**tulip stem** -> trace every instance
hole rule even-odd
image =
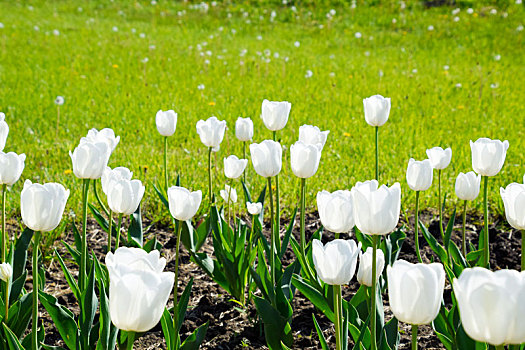
[[[371,336],[371,350],[377,350],[376,339],[376,298],[377,278],[373,278],[378,275],[376,274],[377,266],[377,249],[378,235],[372,235],[372,245],[373,249],[372,264],[372,287],[370,308]]]
[[[39,230],[34,233],[34,240],[32,262],[33,288],[33,298],[32,321],[32,349],[38,349],[38,302],[39,277],[38,258],[38,250],[40,242],[41,234]]]
[[[168,182],[168,173],[167,162],[168,144],[168,137],[164,137],[164,167],[165,185],[165,186],[166,195],[169,187]]]
[[[379,180],[379,147],[378,149],[379,143],[379,128],[377,125],[375,128],[375,161],[376,159],[375,166],[375,177],[378,182]]]
[[[489,243],[488,219],[488,176],[483,176],[484,186],[484,237],[483,260],[483,266],[488,268],[490,260]]]
[[[522,235],[521,239],[522,237],[521,258],[521,271],[525,271],[525,230],[523,230],[521,231]]]
[[[93,192],[97,201],[101,207],[105,214],[109,216],[109,211],[104,204],[100,198],[97,187],[97,182],[95,179],[93,182]]]
[[[271,179],[271,177],[268,177],[269,199],[270,203],[271,225],[271,243],[270,262],[271,278],[272,286],[275,286],[275,241],[274,216],[273,195]]]
[[[128,331],[127,338],[127,347],[126,345],[127,350],[132,350],[135,338],[135,332],[131,331]]]
[[[244,141],[243,144],[243,159],[247,159],[246,156],[246,143],[248,142]],[[244,169],[246,170],[243,172],[243,181],[245,185],[246,183],[246,171],[248,169]]]
[[[418,346],[417,342],[418,326],[419,325],[412,325],[412,337],[411,350],[417,350]]]
[[[112,216],[113,212],[111,211],[110,210],[109,217],[109,225],[108,234],[107,251],[108,253],[111,252],[112,234],[112,224],[113,220]]]
[[[176,243],[175,262],[175,266],[174,275],[175,273],[174,282],[174,318],[173,316],[174,323],[174,327],[177,331],[178,327],[178,321],[179,323],[178,316],[178,276],[179,264],[180,244],[181,236],[183,221],[176,220],[176,225],[177,239]]]
[[[121,227],[122,223],[123,215],[121,212],[118,217],[118,223],[117,228],[116,237],[115,252],[119,247],[120,235]]]
[[[467,251],[466,246],[466,220],[467,204],[467,200],[464,201],[464,202],[462,218],[462,253],[465,258],[466,258]]]
[[[10,278],[8,278],[5,283],[6,284],[5,301],[5,314],[4,319],[7,323],[9,312],[9,296],[10,290],[9,292],[10,286]]]
[[[209,187],[209,195],[210,205],[213,204],[212,182],[211,160],[212,151],[212,147],[209,147],[208,158],[208,175],[209,179],[208,183]]]
[[[419,247],[419,203],[420,191],[416,191],[416,197],[415,218],[415,245],[417,256],[419,262],[422,263],[422,260]]]
[[[341,350],[342,348],[342,304],[341,285],[333,285],[333,294],[334,302],[335,320],[334,324],[335,326],[336,348],[336,350]]]
[[[277,251],[280,251],[281,247],[280,236],[280,201],[279,180],[279,175],[275,175],[276,185],[276,206],[275,204],[276,210],[275,220],[276,228],[275,226],[276,234],[276,239],[275,243]],[[273,140],[277,142],[277,138],[276,131],[273,131]]]
[[[300,216],[300,223],[301,245],[301,252],[304,260],[306,261],[306,246],[305,225],[305,207],[306,185],[306,180],[305,178],[301,178],[301,192],[300,201],[301,199],[300,208],[301,211]]]
[[[232,180],[229,181],[228,198],[227,204],[228,206],[228,226],[232,225],[231,224],[231,196],[232,184]]]
[[[79,276],[80,291],[83,293],[86,282],[86,275],[87,243],[87,215],[88,201],[89,185],[90,179],[83,179],[82,197],[83,205],[82,221],[83,223],[82,229],[81,250],[81,258]]]
[[[443,215],[442,211],[443,209],[442,202],[441,183],[441,174],[442,170],[440,168],[438,171],[438,201],[439,221],[439,227],[442,240],[444,242],[443,220]]]
[[[2,244],[1,261],[3,264],[6,260],[6,256],[7,244],[8,238],[6,230],[6,222],[5,215],[6,207],[6,203],[7,185],[3,183],[2,188],[2,238],[1,236]]]

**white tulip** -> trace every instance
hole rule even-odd
[[[291,167],[293,172],[297,177],[302,178],[308,178],[314,176],[318,169],[319,164],[321,156],[322,145],[320,144],[313,145],[309,144],[306,144],[301,141],[298,141],[292,145],[290,149],[290,153]]]
[[[225,189],[224,189],[220,191],[220,195],[224,200],[224,201],[228,203],[229,202],[236,203],[237,201],[237,194],[236,190],[228,185],[225,185]]]
[[[277,131],[282,129],[286,126],[291,108],[291,103],[284,101],[283,102],[269,101],[265,99],[262,104],[262,112],[261,117],[265,125],[269,130],[273,131]]]
[[[128,168],[124,167],[117,167],[113,169],[106,167],[101,177],[101,184],[103,192],[108,195],[110,189],[114,187],[116,183],[122,180],[131,180],[133,174]]]
[[[363,100],[365,119],[368,124],[372,126],[381,126],[385,124],[388,120],[391,107],[391,102],[390,98],[386,98],[380,95],[375,95],[370,97]]]
[[[254,129],[253,122],[250,118],[243,118],[239,117],[236,122],[235,127],[235,132],[237,139],[244,142],[249,141],[253,138],[254,133]]]
[[[360,242],[358,246],[354,240],[348,240],[336,239],[324,245],[318,240],[314,238],[312,245],[312,256],[316,271],[320,279],[327,284],[332,285],[341,285],[348,284],[354,275],[361,244]]]
[[[248,159],[239,159],[236,155],[231,155],[224,159],[224,172],[226,177],[230,179],[236,179],[240,177],[245,170],[248,163]]]
[[[487,138],[481,138],[474,142],[470,141],[472,156],[472,166],[475,172],[483,176],[494,176],[499,173],[504,163],[506,155],[506,152],[509,146],[509,141],[492,140]]]
[[[1,263],[0,266],[0,280],[7,282],[11,279],[13,272],[12,266],[8,263]]]
[[[350,191],[346,190],[339,190],[332,193],[324,190],[317,193],[317,205],[320,218],[322,225],[331,232],[338,233],[345,233],[350,231],[355,226],[354,217],[354,210],[353,199]]]
[[[120,136],[116,137],[114,131],[109,128],[105,128],[99,131],[94,128],[89,130],[86,137],[81,138],[80,143],[81,144],[84,142],[96,143],[99,142],[104,142],[108,145],[110,152],[110,156],[114,151],[120,140]]]
[[[137,209],[143,197],[145,190],[145,188],[140,180],[133,180],[121,179],[112,183],[106,194],[107,194],[108,205],[114,213],[129,215],[133,214]]]
[[[276,176],[281,171],[282,165],[282,146],[278,142],[270,140],[265,140],[259,144],[254,143],[250,145],[251,159],[255,170],[257,174],[266,178]]]
[[[431,163],[433,168],[438,170],[442,170],[448,167],[451,161],[452,156],[452,152],[451,148],[444,149],[440,147],[434,147],[425,151]]]
[[[2,152],[5,147],[7,139],[9,132],[9,127],[7,123],[5,121],[5,114],[1,112],[0,113],[0,152],[1,150]]]
[[[197,133],[199,134],[201,142],[207,147],[212,149],[212,151],[216,152],[220,149],[220,145],[223,140],[226,128],[226,121],[219,121],[216,117],[212,116],[205,121],[203,120],[199,120],[196,125]]]
[[[177,124],[177,114],[173,110],[169,110],[165,111],[160,110],[156,113],[156,117],[155,119],[158,132],[163,136],[167,137],[171,136],[175,133]]]
[[[247,202],[246,205],[247,205],[247,209],[250,215],[258,215],[261,213],[262,209],[262,203],[258,202],[257,203]]]
[[[511,183],[505,189],[500,187],[500,194],[504,203],[505,211],[506,218],[509,224],[514,228],[518,230],[525,230],[525,184]]]
[[[24,153],[19,155],[13,152],[5,153],[0,150],[0,184],[5,185],[11,186],[18,181],[22,173],[25,166],[25,161],[26,157]]]
[[[111,152],[109,148],[108,143],[99,141],[95,142],[83,141],[81,140],[80,144],[73,152],[69,152],[73,165],[73,172],[78,178],[85,179],[99,179],[107,166]]]
[[[373,251],[373,247],[368,247],[365,253],[359,252],[359,266],[357,274],[357,279],[360,284],[370,287],[372,286],[372,273]],[[377,282],[383,271],[385,263],[385,259],[383,251],[380,249],[376,249],[376,282]]]
[[[410,189],[416,191],[424,191],[429,189],[432,184],[433,176],[433,168],[430,160],[428,159],[421,161],[415,161],[412,157],[409,161],[407,169],[406,176],[407,183]]]
[[[168,193],[169,209],[172,216],[177,220],[181,221],[185,221],[191,219],[196,213],[201,203],[202,199],[202,193],[200,190],[191,192],[185,188],[177,186],[173,186],[168,189]]]
[[[462,200],[475,200],[478,196],[480,191],[481,175],[477,175],[472,171],[465,174],[461,173],[457,176],[455,184],[455,192],[457,197]]]
[[[306,144],[310,144],[314,145],[321,144],[321,151],[324,147],[325,143],[326,143],[327,137],[330,131],[321,131],[317,126],[307,125],[302,125],[299,129],[299,140]]]

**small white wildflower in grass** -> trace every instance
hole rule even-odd
[[[330,72],[329,75],[331,77],[335,77],[335,73],[334,72]]]
[[[457,88],[461,88],[462,86],[462,84],[460,83],[458,83],[454,86]]]
[[[298,48],[299,46],[300,48],[300,42],[299,41],[295,41],[294,46]]]
[[[199,84],[197,88],[199,89],[197,90],[204,90],[205,88],[204,84]]]
[[[497,11],[494,7],[492,10],[491,8],[490,14],[495,15],[497,14]]]
[[[369,51],[365,51],[364,54],[367,58],[368,57],[370,56],[370,52]]]
[[[335,60],[335,55],[333,54],[332,54],[328,57],[333,60],[334,58]]]
[[[523,31],[524,27],[523,25],[519,25],[516,29],[518,32]]]
[[[145,38],[146,36],[146,34],[144,33],[140,33],[139,36],[141,38]]]
[[[362,37],[362,34],[360,32],[356,32],[354,35],[356,39],[357,38],[358,39]]]
[[[39,27],[35,25],[33,28],[35,31],[39,31],[41,29]]]
[[[413,75],[414,74],[418,73],[418,71],[415,67],[412,71]]]
[[[335,9],[331,9],[329,12],[329,13],[331,16],[335,16],[336,14],[336,10]]]
[[[143,63],[147,63],[149,61],[148,57],[146,57],[140,61]]]
[[[82,7],[78,7],[77,10],[79,12],[83,12],[83,8]]]
[[[289,57],[285,57],[284,60],[286,62],[290,61],[289,60]]]
[[[152,0],[151,3],[151,5],[155,6],[156,4],[157,6],[157,1],[156,0]]]
[[[434,26],[433,25],[429,25],[427,28],[428,31],[433,31],[434,30]]]
[[[500,61],[501,59],[501,55],[498,54],[494,56],[494,60],[496,61]]]
[[[132,28],[131,31],[131,33],[134,33],[132,34],[136,33],[136,29],[134,28]]]
[[[61,35],[60,34],[59,30],[55,29],[53,31],[53,35],[57,36]]]
[[[236,34],[237,32],[237,30],[233,28],[232,27],[231,32],[232,34]]]
[[[457,16],[456,17],[455,16],[453,20],[455,21],[453,22],[459,22],[460,20],[461,19]]]
[[[379,70],[378,75],[380,78],[384,76],[384,72],[381,70]]]
[[[522,4],[522,0],[516,0],[515,3],[515,4],[519,5]]]
[[[259,35],[255,38],[260,41],[264,38],[260,35]]]
[[[493,83],[489,86],[493,89],[495,89],[499,87],[499,84],[497,83]]]
[[[61,96],[57,96],[54,102],[56,103],[54,104],[61,106],[59,105],[63,105],[65,101],[64,99],[65,98]]]
[[[297,12],[297,10],[296,6],[291,6],[291,8],[290,8],[292,12]]]
[[[112,29],[113,32],[118,32],[118,27],[117,26],[113,26]]]
[[[278,59],[280,56],[278,52],[275,52],[273,56],[274,58]]]
[[[395,18],[392,19],[392,24],[396,24],[397,23],[397,19]]]
[[[155,50],[156,48],[156,46],[154,45],[150,45],[149,48],[151,50]]]
[[[456,15],[462,10],[459,8],[454,8],[456,9],[452,10],[452,15]]]
[[[466,12],[469,14],[473,14],[474,12],[473,8],[468,8]]]
[[[209,63],[211,62],[207,59],[203,62],[207,65],[211,64]]]
[[[207,50],[206,53],[207,56],[212,56],[212,51],[211,50]]]
[[[445,71],[448,71],[450,67],[448,65],[444,65],[443,68]]]
[[[313,76],[313,72],[311,70],[307,70],[305,76],[305,78],[311,78]]]

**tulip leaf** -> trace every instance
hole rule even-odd
[[[350,319],[349,312],[349,308],[343,306],[343,316],[342,335],[342,350],[347,350],[348,348],[348,333],[349,317]]]
[[[25,350],[25,349],[20,342],[18,338],[5,323],[2,323],[3,330],[7,341],[8,347],[9,350]]]
[[[385,235],[381,243],[381,247],[385,255],[385,260],[386,265],[391,265],[397,260],[402,247],[404,242],[406,238],[406,235],[404,231],[405,227],[404,226],[389,234],[391,235]],[[366,251],[364,247],[362,248]]]
[[[288,247],[291,235],[293,231],[298,210],[298,208],[296,207],[293,214],[292,214],[290,222],[283,238],[281,249],[281,250],[279,254],[279,258],[282,259]]]
[[[27,276],[27,270],[25,270],[17,279],[12,282],[10,290],[9,300],[10,306],[14,303],[19,299],[20,295],[21,294],[25,284]]]
[[[470,266],[477,266],[477,264],[480,260],[480,259],[483,255],[484,250],[483,249],[471,251],[469,253],[468,252],[466,258]]]
[[[112,324],[109,312],[109,302],[106,290],[105,280],[103,277],[102,269],[99,262],[95,258],[95,273],[100,299],[99,322],[100,322],[98,336],[98,341],[96,346],[96,350],[114,349],[116,341],[118,329]]]
[[[91,266],[90,271],[88,277],[87,284],[82,292],[81,297],[80,308],[81,310],[79,324],[80,322],[81,336],[84,342],[88,340],[90,336],[91,330],[98,305],[98,300],[94,290],[95,284],[95,265],[94,262]],[[95,256],[92,260],[96,260]]]
[[[434,331],[447,350],[451,350],[454,349],[453,339],[454,335],[453,331],[449,328],[448,321],[441,311],[432,323],[432,327]],[[440,309],[444,309],[443,305]]]
[[[290,347],[293,341],[293,337],[288,319],[282,316],[280,311],[272,306],[269,301],[254,295],[254,300],[258,315],[260,316],[264,324],[265,338],[270,350],[278,349],[282,349],[281,342]]]
[[[323,293],[313,287],[309,284],[305,282],[303,278],[296,274],[294,274],[292,278],[292,283],[305,297],[311,301],[313,305],[321,311],[330,321],[335,322],[335,317],[334,312],[331,305],[325,297]]]
[[[95,219],[104,231],[108,232],[109,228],[109,223],[107,219],[101,214],[95,206],[90,203],[88,203],[88,206]]]
[[[209,324],[209,320],[206,323],[200,326],[188,337],[185,340],[181,345],[180,348],[182,350],[197,350],[201,347],[200,346],[204,340],[208,329]]]
[[[210,232],[211,228],[210,221],[210,217],[207,217],[204,222],[203,222],[196,228],[193,227],[190,220],[184,222],[182,228],[181,241],[188,251],[193,252],[198,252],[204,243]],[[180,224],[177,220],[176,225]]]
[[[355,225],[354,230],[354,231],[357,241],[361,243],[362,244],[362,248],[365,252],[368,247],[372,247],[372,240],[369,235],[363,234]]]
[[[62,269],[64,276],[76,299],[78,302],[80,299],[80,293],[79,288],[77,284],[66,265],[65,264],[61,256],[58,251],[58,250],[55,249],[55,253],[58,259],[58,261]]]
[[[80,266],[80,258],[81,260],[80,252],[75,248],[68,244],[67,242],[63,241],[62,242],[71,255],[75,263]]]
[[[25,294],[10,307],[9,312],[9,317],[6,323],[14,333],[20,337],[23,335],[27,328],[32,315],[32,292],[28,292],[30,293]]]
[[[296,289],[293,285],[291,281],[294,274],[296,274],[300,273],[300,265],[298,261],[299,260],[296,260],[286,268],[282,277],[281,282],[281,287],[286,298],[290,300],[294,298],[293,297],[295,293],[295,289]]]
[[[128,231],[128,244],[135,245],[139,248],[143,248],[143,235],[142,218],[141,205],[140,203],[136,210],[131,217],[131,222]]]
[[[448,255],[446,251],[437,241],[432,235],[421,221],[419,221],[419,225],[421,230],[422,235],[423,235],[430,247],[436,254],[444,265],[448,265],[449,261],[448,260]]]
[[[166,343],[167,347],[167,350],[175,350],[177,341],[178,334],[176,334],[174,329],[173,320],[170,313],[167,308],[164,308],[163,314],[161,318],[161,325]]]
[[[319,342],[321,346],[322,350],[329,350],[329,348],[325,337],[316,319],[315,314],[312,313],[313,322],[317,333],[318,334]]]
[[[160,242],[157,239],[156,235],[154,235],[152,239],[148,240],[144,245],[143,248],[145,251],[149,253],[154,250],[158,250],[159,252],[162,250],[162,246]]]
[[[455,262],[461,266],[463,268],[469,267],[459,248],[453,241],[451,241],[448,249],[449,253],[452,258],[453,262]]]
[[[176,332],[179,333],[183,323],[188,305],[191,292],[193,283],[193,278],[190,278],[190,280],[186,286],[181,296],[179,301],[177,303],[178,315],[177,324],[178,328],[177,328]]]
[[[27,251],[32,239],[33,235],[33,231],[29,228],[25,228],[16,241],[14,252],[13,261],[13,271],[12,280],[16,280],[22,275],[26,268],[27,255]]]
[[[398,329],[398,325],[399,323],[396,317],[392,317],[392,319],[384,326],[382,336],[382,344],[390,349],[398,349],[400,340],[400,335]]]
[[[40,290],[39,294],[41,303],[52,318],[53,322],[67,347],[71,349],[76,349],[78,338],[79,337],[77,325],[75,321],[73,313],[65,307],[59,304],[57,298]]]
[[[449,247],[453,230],[456,214],[456,209],[454,209],[454,211],[448,222],[446,230],[444,236],[444,242],[445,250],[449,251]]]

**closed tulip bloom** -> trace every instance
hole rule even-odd
[[[442,264],[438,263],[426,264],[419,263],[415,264],[410,263],[404,260],[397,260],[393,265],[387,267],[388,288],[389,302],[394,316],[399,320],[408,324],[417,325],[429,324],[437,317],[443,297],[443,293],[445,281],[445,272]]]
[[[97,143],[98,142],[104,142],[109,146],[110,154],[114,151],[120,140],[120,136],[116,137],[114,131],[110,128],[105,128],[99,131],[94,128],[89,130],[87,136],[82,138],[81,139],[80,143],[87,142]]]
[[[312,245],[312,256],[316,271],[320,279],[327,284],[332,285],[341,285],[348,284],[354,275],[357,263],[357,260],[361,245],[358,246],[354,240],[348,240],[336,239],[323,246],[320,240],[314,239]]]
[[[458,198],[462,200],[469,200],[471,201],[476,199],[480,191],[481,175],[477,175],[472,171],[465,174],[461,172],[457,177],[455,184],[455,192]]]
[[[235,127],[235,132],[237,139],[244,142],[249,141],[253,138],[254,133],[254,129],[253,122],[250,118],[243,118],[239,117],[236,122]]]
[[[214,152],[218,151],[223,140],[226,127],[226,121],[220,121],[215,117],[213,116],[205,121],[203,120],[199,120],[196,125],[197,133],[199,134],[201,142],[207,147],[212,148]]]
[[[257,203],[247,202],[246,205],[247,205],[247,209],[250,215],[258,215],[261,213],[262,209],[262,203],[258,202]]]
[[[174,272],[163,272],[166,262],[165,258],[161,258],[159,253],[156,249],[148,253],[138,248],[121,247],[117,249],[115,253],[108,253],[105,259],[109,274],[109,308],[112,323],[118,328],[125,331],[140,332],[145,332],[157,325],[160,320],[174,284]]]
[[[26,180],[21,195],[21,216],[25,225],[34,231],[41,231],[46,232],[54,230],[60,223],[70,191],[64,188],[61,184],[55,183],[47,183],[43,185],[37,183],[33,184],[30,180]]]
[[[259,144],[254,143],[250,145],[250,150],[252,162],[255,170],[257,174],[266,178],[276,176],[281,171],[282,165],[282,146],[278,142],[270,140],[265,140]]]
[[[448,167],[451,161],[452,153],[451,148],[444,149],[440,147],[434,147],[425,151],[431,163],[433,168],[438,170],[442,170]]]
[[[363,100],[364,109],[365,115],[365,119],[368,124],[372,126],[381,126],[385,124],[388,120],[391,106],[391,102],[390,98],[386,98],[380,95],[375,95],[370,97]]]
[[[73,152],[69,152],[73,165],[73,171],[76,177],[83,179],[97,179],[101,177],[107,166],[111,152],[106,142],[94,142],[82,141],[79,145]]]
[[[5,114],[0,112],[0,152],[1,150],[2,152],[5,147],[7,139],[9,133],[9,129],[8,125],[5,121]]]
[[[504,163],[506,155],[506,152],[509,146],[509,141],[492,140],[487,138],[481,138],[474,142],[470,141],[472,157],[472,166],[475,172],[483,176],[494,176],[499,173]]]
[[[101,177],[101,183],[103,191],[107,196],[111,188],[113,188],[118,181],[123,180],[131,180],[133,174],[128,168],[124,167],[117,167],[113,169],[106,167]]]
[[[363,285],[371,287],[372,285],[372,269],[373,255],[373,251],[372,247],[368,247],[365,253],[359,252],[359,266],[357,274],[357,278],[359,283]],[[384,268],[385,262],[384,254],[381,249],[377,249],[376,254],[376,282],[382,274]]]
[[[519,272],[515,270],[499,270],[494,272],[480,267],[464,269],[458,279],[453,280],[453,288],[458,304],[462,325],[468,336],[477,341],[488,343],[495,346],[505,344],[520,344],[525,342],[525,324],[522,319],[525,312],[525,271]]]
[[[321,144],[321,149],[324,148],[325,142],[326,144],[327,137],[330,131],[321,131],[317,126],[307,125],[302,125],[299,129],[299,140],[306,144],[313,144],[311,145]]]
[[[202,197],[202,193],[200,190],[192,192],[183,187],[173,186],[168,189],[168,193],[169,207],[171,215],[177,220],[184,221],[191,219],[196,213],[201,203]]]
[[[248,163],[248,159],[239,159],[236,155],[231,155],[224,159],[224,172],[226,177],[230,179],[236,179],[240,177],[244,171]]]
[[[322,225],[328,230],[335,233],[345,233],[350,231],[355,226],[354,217],[354,210],[353,199],[350,191],[346,190],[338,190],[331,193],[324,190],[317,193],[317,207]]]
[[[505,211],[506,218],[509,224],[513,227],[518,230],[525,230],[525,184],[511,183],[504,189],[500,187],[500,194],[503,200]]]
[[[433,176],[433,168],[430,160],[428,159],[421,161],[415,161],[412,157],[409,161],[407,169],[406,176],[407,183],[410,189],[416,191],[424,191],[429,189],[432,184]]]
[[[25,161],[26,157],[24,153],[19,155],[13,152],[5,153],[0,151],[0,184],[3,184],[11,186],[12,185],[19,180],[25,166]]]
[[[0,266],[0,280],[5,281],[3,282],[8,282],[12,276],[13,272],[12,267],[9,263],[1,263]]]
[[[155,119],[158,132],[163,136],[167,137],[171,136],[175,133],[176,129],[177,121],[177,114],[173,110],[169,110],[165,111],[160,110],[156,113],[156,117]]]
[[[321,156],[322,145],[320,144],[313,145],[309,144],[306,144],[301,141],[298,141],[291,146],[290,151],[291,167],[293,172],[297,177],[302,178],[308,178],[314,176],[318,169],[319,164]]]
[[[354,217],[356,225],[361,232],[372,235],[386,235],[394,230],[399,220],[401,201],[401,189],[399,183],[395,183],[391,188],[384,185],[378,188],[378,183],[375,179],[370,181],[359,182],[353,187],[352,192],[354,203]]]
[[[143,197],[145,190],[145,188],[140,180],[131,180],[121,179],[115,182],[112,187],[108,190],[107,197],[109,207],[113,212],[126,215],[131,215],[136,211]]]
[[[237,193],[235,189],[230,187],[229,185],[225,185],[225,189],[221,190],[220,192],[220,196],[223,198],[225,202],[227,202],[231,201],[232,203],[236,203],[237,201]]]
[[[269,101],[265,99],[262,104],[262,112],[261,117],[265,125],[269,130],[273,131],[277,131],[282,129],[286,126],[291,108],[291,103],[284,101],[283,102]]]

